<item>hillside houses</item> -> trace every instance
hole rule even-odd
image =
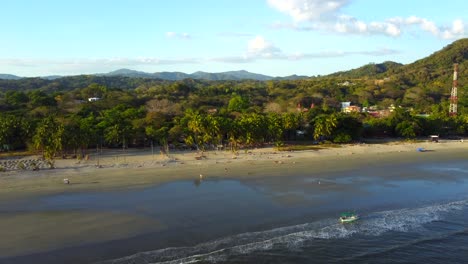
[[[351,102],[341,102],[342,107],[341,111],[345,113],[367,113],[372,116],[378,118],[384,118],[390,116],[390,114],[397,108],[392,104],[386,109],[378,109],[377,106],[364,107],[360,107],[355,105],[351,105]]]
[[[88,100],[89,102],[93,102],[101,100],[101,98],[97,97],[92,97],[88,98]]]
[[[342,109],[342,112],[346,113],[350,113],[357,112],[357,113],[361,112],[361,107],[353,105],[349,105],[351,106],[348,106]]]

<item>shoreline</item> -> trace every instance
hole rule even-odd
[[[428,143],[401,143],[394,144],[347,145],[342,147],[317,150],[279,152],[269,148],[255,149],[240,153],[233,158],[232,153],[223,151],[205,152],[206,158],[199,159],[196,152],[171,153],[170,158],[158,156],[153,158],[151,151],[133,150],[126,154],[125,163],[119,161],[113,153],[101,156],[102,168],[96,168],[96,161],[92,155],[90,160],[78,162],[70,159],[57,160],[57,169],[0,173],[0,203],[3,213],[0,224],[9,239],[0,244],[0,254],[6,260],[30,262],[42,258],[42,263],[49,263],[47,258],[61,256],[60,263],[79,257],[100,258],[104,252],[100,250],[89,252],[98,245],[107,247],[111,253],[105,259],[112,259],[143,251],[172,246],[159,236],[164,233],[167,237],[177,237],[177,245],[186,245],[187,238],[200,238],[199,243],[230,235],[226,224],[236,226],[235,234],[244,232],[246,227],[254,231],[307,222],[319,216],[330,215],[348,208],[363,208],[360,202],[365,201],[365,211],[376,209],[373,197],[386,199],[377,203],[379,210],[388,209],[387,199],[400,204],[417,203],[418,199],[446,198],[446,193],[438,191],[441,185],[460,193],[465,191],[466,184],[458,184],[459,177],[464,177],[464,172],[453,173],[450,169],[441,172],[437,171],[438,162],[447,168],[447,161],[462,162],[463,169],[468,155],[467,146],[458,142]],[[398,188],[388,185],[394,182],[404,185],[420,182],[419,187],[429,188],[427,192],[418,192],[419,188],[411,187],[409,192],[400,194]],[[127,254],[120,255],[119,247],[128,248],[128,243],[135,243],[135,247]],[[384,193],[370,191],[376,183]],[[427,148],[427,152],[417,152],[420,147]],[[70,184],[63,184],[65,176],[70,180]],[[425,185],[429,182],[438,183]]]
[[[401,142],[386,144],[364,144],[344,145],[339,148],[331,148],[316,150],[292,151],[276,151],[272,148],[262,148],[240,151],[237,156],[228,151],[206,151],[203,158],[195,151],[175,152],[169,153],[168,157],[157,154],[152,155],[151,150],[134,150],[128,151],[123,155],[116,151],[110,151],[98,156],[91,154],[89,160],[61,159],[56,160],[55,169],[42,169],[37,171],[23,170],[0,172],[0,199],[5,200],[18,199],[44,195],[72,192],[117,190],[121,189],[136,188],[182,180],[233,179],[253,179],[259,177],[273,177],[303,173],[340,172],[369,165],[382,164],[398,164],[422,161],[429,161],[446,160],[454,158],[468,158],[467,144],[459,141],[443,141],[438,143],[428,142],[419,142],[415,143]],[[417,148],[424,148],[427,152],[418,152]],[[64,184],[63,179],[69,179],[70,184]],[[27,159],[32,157],[25,157],[21,159]],[[95,166],[99,163],[100,167]]]

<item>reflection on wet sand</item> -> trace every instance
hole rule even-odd
[[[164,227],[157,221],[153,219],[142,217],[138,217],[128,214],[107,212],[83,211],[51,210],[52,211],[28,212],[2,212],[0,215],[0,228],[3,237],[0,241],[0,256],[4,257],[30,253],[85,244],[87,243],[111,240],[124,238],[144,232],[160,230]]]

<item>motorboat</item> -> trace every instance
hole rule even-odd
[[[344,212],[346,213],[342,213],[340,217],[340,222],[343,223],[350,223],[355,221],[359,219],[359,217],[356,213],[350,212]]]

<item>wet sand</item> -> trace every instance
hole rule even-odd
[[[0,256],[13,256],[21,253],[21,255],[46,250],[53,250],[82,244],[93,243],[125,238],[145,232],[153,232],[164,228],[159,222],[153,219],[128,214],[105,212],[90,212],[78,211],[58,210],[56,211],[22,212],[4,213],[0,214],[0,226],[4,239],[0,239]]]
[[[237,212],[243,212],[248,220],[244,225],[248,226],[257,222],[272,228],[284,221],[289,224],[291,219],[283,220],[274,212],[291,210],[288,217],[309,212],[311,206],[321,207],[321,203],[328,200],[328,194],[333,193],[346,200],[363,195],[359,180],[351,179],[349,183],[341,184],[332,176],[371,167],[370,174],[362,177],[372,178],[380,169],[387,170],[384,177],[397,180],[408,179],[421,179],[439,177],[443,174],[410,174],[400,171],[415,163],[427,165],[443,161],[468,159],[465,142],[426,143],[374,144],[365,144],[313,151],[277,152],[270,148],[252,150],[235,155],[225,151],[206,152],[204,159],[197,159],[197,152],[171,153],[170,157],[154,156],[146,150],[127,153],[125,157],[110,153],[99,157],[101,168],[95,167],[97,160],[93,155],[89,161],[57,160],[56,169],[35,171],[11,171],[0,174],[0,227],[10,239],[0,241],[0,256],[5,257],[103,242],[130,238],[136,236],[166,230],[169,235],[178,234],[180,228],[187,228],[192,234],[190,241],[205,234],[206,228],[220,228],[224,231],[209,231],[213,236],[230,234],[225,230],[236,233],[243,230],[243,224],[237,223],[236,229],[224,227],[218,222],[212,227],[209,217],[223,219],[226,207],[232,209],[232,217],[226,223],[231,223]],[[149,197],[139,193],[153,187],[178,182],[166,195],[158,189],[157,198],[151,191]],[[211,185],[206,194],[198,196],[192,184]],[[259,204],[249,209],[235,199],[248,196],[248,204]],[[238,188],[229,193],[233,196],[223,197],[226,188]],[[173,200],[165,200],[169,193],[177,193]],[[431,151],[418,152],[419,146]],[[63,184],[63,178],[70,179],[70,184]],[[189,192],[196,200],[186,199]],[[196,216],[185,216],[187,210]],[[35,204],[36,197],[43,200]],[[255,231],[259,226],[251,226]],[[204,227],[199,232],[196,227]],[[306,176],[307,180],[297,176]],[[327,210],[335,210],[329,206]]]
[[[342,147],[317,150],[282,152],[276,151],[271,148],[265,148],[242,151],[236,155],[228,151],[206,151],[202,159],[198,158],[200,154],[195,152],[174,152],[167,156],[153,155],[147,150],[137,150],[125,153],[115,152],[97,156],[92,154],[90,160],[80,161],[68,159],[56,160],[56,169],[47,169],[36,171],[27,171],[23,170],[0,172],[0,201],[13,200],[39,195],[74,192],[113,190],[135,188],[181,180],[201,180],[211,178],[227,179],[231,178],[240,179],[254,179],[259,177],[296,175],[305,172],[322,173],[329,173],[349,170],[373,164],[391,164],[397,165],[419,161],[436,161],[464,157],[468,158],[468,143],[456,141],[448,141],[440,143],[423,142],[417,143],[371,144],[347,145]],[[424,148],[428,152],[418,152],[416,148]],[[69,179],[70,184],[64,184],[63,179]]]

